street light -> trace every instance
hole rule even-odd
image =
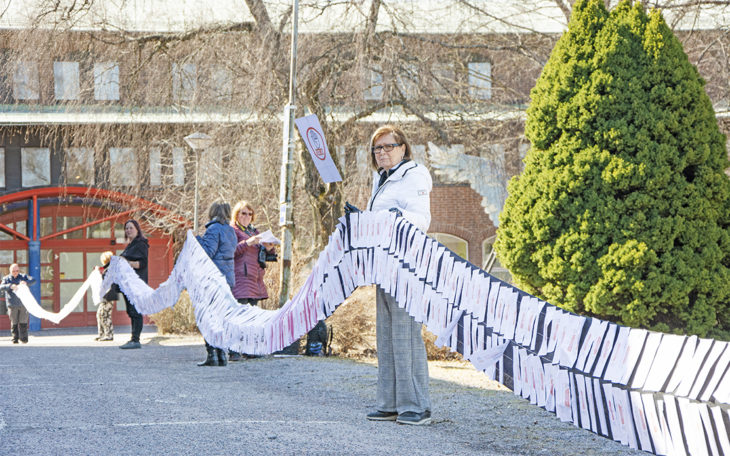
[[[288,299],[291,276],[291,266],[293,235],[293,218],[292,210],[295,140],[296,82],[297,42],[298,28],[298,0],[292,0],[292,25],[289,86],[289,101],[284,110],[284,125],[280,193],[280,218],[279,223],[282,229],[282,257],[280,273],[280,285],[279,306],[282,307]]]
[[[199,132],[196,132],[183,138],[189,146],[193,149],[196,158],[195,167],[194,207],[194,224],[193,231],[197,234],[198,224],[198,213],[199,197],[198,193],[199,171],[199,161],[200,153],[211,145],[214,139],[207,134]]]

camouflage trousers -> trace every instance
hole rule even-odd
[[[108,301],[104,300],[99,304],[96,315],[99,339],[113,339],[113,332],[112,313],[115,303],[114,301]]]

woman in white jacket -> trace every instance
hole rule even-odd
[[[401,424],[422,425],[431,421],[431,407],[428,389],[429,378],[426,352],[421,332],[421,323],[416,322],[403,308],[399,307],[394,298],[377,286],[376,295],[376,331],[378,362],[378,375],[376,404],[377,410],[367,415],[368,420],[379,421],[395,421]],[[411,148],[403,132],[395,126],[385,125],[376,130],[370,141],[372,166],[378,172],[374,176],[373,190],[367,209],[373,211],[388,210],[397,212],[423,231],[427,231],[431,219],[429,194],[432,188],[431,176],[425,167],[412,161]]]

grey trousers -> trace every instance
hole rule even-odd
[[[23,342],[28,342],[28,332],[29,314],[24,306],[13,306],[8,308],[8,313],[11,324],[11,333],[13,342],[17,342],[19,340]]]
[[[8,313],[11,325],[24,324],[28,325],[29,321],[29,314],[24,306],[14,306],[12,307],[8,307]]]
[[[417,322],[403,309],[398,306],[395,300],[377,286],[376,293],[376,335],[378,362],[378,376],[376,400],[377,410],[385,412],[414,412],[421,413],[431,409],[428,387],[429,377],[426,351],[421,332],[422,324]]]

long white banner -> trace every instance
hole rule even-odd
[[[460,353],[476,367],[536,405],[556,414],[560,419],[636,448],[662,455],[730,455],[730,348],[728,342],[653,332],[573,314],[542,301],[490,275],[462,259],[403,219],[389,212],[366,212],[344,216],[299,292],[279,310],[271,311],[236,303],[225,280],[190,232],[169,279],[154,290],[141,281],[126,261],[114,256],[101,290],[116,282],[141,313],[150,314],[174,305],[183,289],[190,293],[199,329],[208,342],[217,347],[254,354],[266,354],[282,349],[306,334],[318,321],[327,317],[359,286],[376,284],[396,299],[416,321],[423,322],[441,343]]]
[[[98,270],[95,268],[85,281],[68,302],[56,313],[47,311],[40,306],[30,291],[26,284],[19,285],[15,292],[28,312],[32,315],[36,317],[45,319],[57,324],[77,308],[88,289],[92,289],[92,301],[97,305],[101,302],[100,290],[102,282],[102,277]]]

